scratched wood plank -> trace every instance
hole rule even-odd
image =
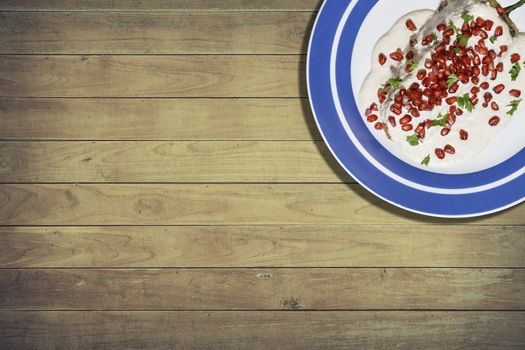
[[[286,142],[240,141],[207,141],[175,142],[0,142],[0,182],[206,182],[300,182],[304,183],[319,182],[355,182],[338,165],[323,142],[297,141]]]
[[[293,350],[298,349],[373,349],[452,350],[469,349],[490,350],[495,349],[516,350],[525,348],[525,313],[521,312],[322,312],[29,312],[1,311],[0,316],[0,340],[7,349],[105,349],[128,348],[181,349],[205,349],[228,350],[233,348],[262,350],[271,349]]]
[[[316,14],[311,12],[149,12],[145,13],[127,12],[72,12],[0,12],[0,53],[7,54],[243,54],[297,54],[306,53],[307,33]]]
[[[391,310],[409,309],[444,310],[525,310],[525,269],[464,269],[450,268],[430,269],[426,268],[408,269],[391,268],[285,269],[222,269],[41,269],[0,269],[0,309],[49,310],[275,310],[283,309],[348,310],[364,309]]]
[[[373,226],[320,226],[201,226],[151,227],[0,227],[0,268],[56,267],[60,268],[109,267],[276,267],[372,267],[376,266],[405,267],[525,267],[525,226],[405,226],[401,227]]]
[[[525,225],[524,205],[519,205],[498,214],[479,218],[450,220],[423,217],[394,207],[371,194],[359,185],[337,184],[277,184],[273,185],[253,184],[104,184],[83,185],[46,184],[2,184],[0,188],[0,225],[129,225],[242,224],[377,224],[444,223]]]
[[[321,140],[307,99],[136,99],[50,99],[0,98],[0,118],[2,125],[0,129],[0,139],[86,140],[278,140],[282,141],[307,140]]]
[[[0,10],[34,11],[36,10],[41,11],[45,10],[50,11],[62,10],[67,11],[120,10],[133,11],[180,10],[255,10],[259,11],[276,10],[315,10],[319,8],[321,0],[223,0],[219,1],[215,0],[150,0],[146,1],[142,0],[93,0],[89,1],[77,0],[51,0],[43,2],[39,0],[3,0],[0,4]]]
[[[45,56],[22,55],[0,56],[0,69],[2,73],[0,88],[0,97],[303,97],[307,96],[304,74],[305,56],[243,56],[186,55],[180,56]]]

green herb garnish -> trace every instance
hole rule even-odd
[[[474,19],[474,17],[470,15],[469,14],[468,12],[464,12],[461,16],[465,23],[468,23]]]
[[[432,122],[431,126],[438,126],[445,127],[448,122],[449,118],[449,114],[442,115],[441,112],[436,119],[432,120]]]
[[[458,41],[458,43],[464,47],[468,47],[467,46],[469,40],[469,37],[467,37],[461,34],[459,34],[457,35]]]
[[[470,112],[472,112],[474,108],[474,106],[471,101],[468,94],[466,94],[464,95],[459,97],[457,101],[459,107],[463,108]]]
[[[506,113],[511,116],[517,111],[519,105],[522,101],[522,99],[518,100],[515,100],[510,103],[507,107],[511,107],[511,109]]]
[[[401,87],[401,83],[402,81],[400,77],[395,77],[388,80],[388,84],[395,90],[399,89]]]
[[[453,73],[448,77],[447,84],[448,88],[449,88],[455,83],[460,80],[459,79],[458,76],[454,73]]]
[[[417,70],[418,64],[417,62],[413,62],[409,65],[410,71],[414,71],[416,68]]]
[[[489,38],[489,39],[492,44],[493,44],[497,41],[498,37],[494,35]]]
[[[460,50],[458,47],[454,47],[453,49],[456,54],[458,54]]]
[[[421,164],[427,166],[429,165],[430,159],[430,155],[428,155],[422,160]]]
[[[521,71],[521,66],[519,62],[516,62],[513,66],[510,71],[510,76],[511,74],[512,81],[516,81]],[[525,62],[524,63],[525,65]]]
[[[412,146],[416,146],[421,142],[422,142],[418,135],[417,134],[413,134],[413,135],[407,137],[406,139],[408,143]]]

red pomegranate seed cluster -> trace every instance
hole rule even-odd
[[[440,23],[436,28],[437,32],[423,36],[421,45],[431,49],[429,58],[421,62],[416,62],[414,52],[410,50],[405,54],[399,49],[388,54],[389,59],[402,64],[406,73],[414,72],[416,81],[407,86],[402,86],[400,78],[391,79],[376,92],[380,104],[388,103],[389,109],[388,124],[392,127],[400,126],[402,130],[413,135],[407,138],[408,142],[415,146],[426,137],[426,132],[429,128],[438,126],[442,128],[440,134],[446,137],[452,130],[457,118],[461,117],[466,111],[471,112],[479,105],[496,113],[501,109],[498,103],[493,101],[494,95],[507,93],[514,97],[521,97],[521,91],[516,89],[506,90],[507,86],[495,82],[499,74],[508,71],[509,64],[503,61],[502,55],[509,50],[507,45],[497,45],[498,38],[504,34],[503,26],[496,26],[492,20],[472,17],[465,12],[463,23],[459,29],[451,20],[448,24]],[[374,102],[366,111],[367,122],[373,123],[376,130],[388,129],[375,113],[380,109]],[[448,114],[440,115],[435,119],[418,120],[422,111],[432,111],[443,106],[448,106]],[[448,155],[456,154],[453,145],[447,144],[440,148],[435,148],[435,154],[438,159],[443,159]],[[464,141],[468,140],[469,134],[467,130],[462,129],[457,131],[459,140]],[[519,53],[513,53],[510,57],[510,66],[517,63],[522,59]],[[490,126],[497,126],[501,119],[498,115],[494,115],[487,121]],[[469,93],[457,94],[460,87],[469,84],[473,85]],[[407,30],[417,31],[415,23],[410,19],[406,21]],[[381,53],[377,59],[382,66],[388,61],[387,55]],[[409,44],[412,48],[417,45],[417,40],[412,37]],[[487,47],[488,41],[495,45],[496,49]]]

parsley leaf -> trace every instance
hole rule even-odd
[[[522,101],[522,99],[518,100],[515,100],[510,103],[507,107],[511,107],[511,109],[506,113],[511,116],[517,111],[519,105]]]
[[[447,84],[448,88],[449,88],[455,83],[460,80],[459,79],[458,76],[454,73],[453,73],[448,77]]]
[[[457,102],[459,106],[460,107],[465,109],[469,111],[467,112],[472,112],[474,108],[474,106],[471,101],[468,94],[466,94],[464,95],[459,97],[457,101]]]
[[[388,84],[395,90],[399,89],[401,87],[401,83],[402,81],[400,77],[395,77],[388,80]]]
[[[458,47],[454,47],[453,49],[456,54],[458,54],[460,50]]]
[[[509,73],[511,74],[512,80],[512,81],[516,81],[521,71],[521,65],[518,63],[520,62],[516,62],[511,69]]]
[[[461,16],[465,23],[468,23],[474,19],[474,17],[470,15],[469,14],[468,12],[464,12]]]
[[[418,65],[418,63],[416,62],[411,62],[409,66],[410,71],[415,71],[413,70],[417,69]]]
[[[430,161],[430,155],[427,155],[423,160],[421,163],[423,165],[428,166]]]
[[[453,28],[455,30],[456,34],[461,33],[461,31],[455,24],[451,19],[449,22],[449,26]]]
[[[408,143],[412,146],[416,146],[421,142],[422,142],[418,135],[417,134],[413,134],[413,135],[407,137],[406,139]]]
[[[432,120],[432,126],[438,126],[445,127],[449,119],[449,114],[442,115],[441,112],[436,119]]]
[[[461,34],[458,34],[457,36],[459,44],[465,47],[467,47],[468,41],[469,41],[469,37],[467,37]]]
[[[497,41],[498,37],[494,35],[489,38],[489,39],[492,44],[493,44]]]

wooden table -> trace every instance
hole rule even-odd
[[[523,349],[525,345],[525,205],[481,219],[455,221],[431,219],[401,211],[370,195],[341,170],[321,139],[309,110],[304,75],[307,41],[319,0],[49,0],[3,0],[0,4],[0,349],[113,349],[132,348],[187,349]]]

